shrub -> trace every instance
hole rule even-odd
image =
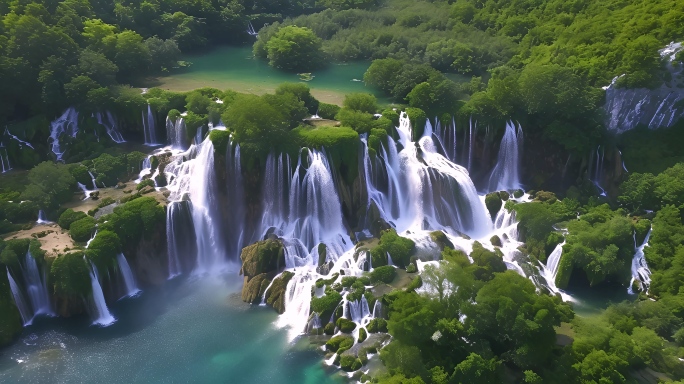
[[[95,220],[91,217],[84,214],[86,216],[70,224],[69,233],[73,240],[77,242],[84,242],[88,241],[91,237],[95,228]]]
[[[378,245],[371,249],[372,266],[383,266],[388,264],[387,254],[390,254],[394,263],[402,268],[409,264],[411,255],[415,249],[415,244],[412,240],[398,236],[394,228],[383,232]]]
[[[381,282],[389,284],[393,281],[396,275],[396,269],[392,266],[381,266],[374,269],[370,273],[370,277],[371,283],[375,284]]]
[[[221,154],[221,155],[225,154],[227,149],[230,142],[230,132],[226,130],[212,130],[209,134],[209,138],[213,144],[215,153]]]
[[[318,114],[321,118],[333,120],[341,108],[339,106],[332,104],[325,103],[321,102],[319,104],[318,110]]]
[[[140,191],[142,189],[148,186],[150,186],[154,188],[155,186],[154,180],[150,179],[144,179],[146,180],[142,180],[136,187],[136,190]]]
[[[340,353],[349,348],[353,345],[354,341],[353,337],[349,335],[339,335],[332,338],[326,342],[326,349],[329,351]],[[347,347],[343,350],[341,349]]]
[[[353,93],[345,96],[343,103],[344,108],[356,111],[364,112],[370,114],[374,114],[378,109],[376,97],[370,94],[364,93]]]
[[[345,318],[338,318],[336,322],[337,327],[339,328],[341,332],[346,333],[350,333],[356,328],[356,324],[352,321]]]
[[[335,333],[335,329],[336,327],[334,323],[330,322],[331,323],[327,323],[324,328],[324,333],[327,335],[332,335]]]
[[[61,256],[55,259],[51,266],[50,273],[52,281],[54,285],[54,291],[57,295],[64,296],[78,296],[85,297],[91,293],[91,284],[89,272],[89,268],[86,263],[82,252],[72,253]]]
[[[495,192],[486,195],[485,199],[485,203],[488,210],[493,219],[497,214],[501,208],[503,203],[499,193]]]
[[[342,299],[341,294],[333,290],[329,290],[324,296],[318,298],[316,297],[312,298],[311,303],[311,310],[320,314],[327,313],[332,313],[335,309]]]
[[[375,318],[370,321],[367,327],[368,332],[370,333],[387,332],[387,322],[385,319],[379,318]]]
[[[106,230],[102,230],[97,232],[95,237],[90,244],[86,253],[87,257],[94,263],[99,270],[103,270],[115,264],[115,260],[117,255],[121,250],[122,245],[118,236],[114,232]]]
[[[362,328],[359,331],[358,341],[361,342],[365,341],[366,337],[367,339],[367,334],[366,329]]]

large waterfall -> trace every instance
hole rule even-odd
[[[518,124],[517,126],[510,120],[506,125],[506,129],[499,148],[498,160],[490,175],[488,192],[495,191],[509,191],[521,188],[520,181],[520,168],[521,164],[520,151],[522,147],[523,137],[522,127]]]
[[[633,294],[633,288],[636,282],[641,291],[646,291],[650,284],[651,278],[650,280],[651,273],[644,255],[644,249],[648,244],[652,231],[652,227],[650,228],[642,244],[637,247],[636,240],[636,232],[634,236],[635,248],[635,253],[632,260],[631,267],[631,273],[632,277],[628,289],[628,293]]]
[[[76,137],[78,130],[78,112],[72,107],[65,111],[62,115],[53,121],[50,128],[51,149],[58,161],[61,160],[64,153],[65,152],[60,143],[60,137],[63,135],[67,135],[72,137]]]
[[[98,271],[95,265],[87,261],[84,255],[84,262],[88,264],[90,268],[90,275],[92,292],[89,298],[89,313],[93,320],[93,325],[106,326],[113,324],[116,320],[110,313],[105,300],[101,285],[99,280]]]

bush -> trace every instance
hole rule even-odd
[[[381,282],[388,284],[392,282],[396,275],[396,269],[392,266],[381,266],[374,269],[370,272],[370,277],[371,283],[375,284]]]
[[[362,328],[359,331],[358,342],[363,342],[367,338],[367,334],[366,329]]]
[[[350,333],[356,328],[356,324],[352,321],[345,318],[340,318],[336,320],[336,325],[340,330],[341,332],[346,333]]]
[[[230,142],[230,132],[226,130],[212,130],[209,134],[209,138],[213,144],[215,153],[217,153],[221,155],[225,154],[227,149]]]
[[[101,208],[115,203],[115,201],[114,199],[110,197],[106,197],[99,202],[97,206],[99,208]]]
[[[370,321],[367,327],[368,332],[370,333],[387,332],[387,322],[385,319],[379,318],[375,318]]]
[[[361,368],[362,364],[360,360],[353,355],[342,355],[340,359],[340,366],[342,370],[349,372],[355,371]]]
[[[73,240],[77,242],[85,242],[89,240],[93,234],[95,227],[95,221],[93,218],[86,215],[86,216],[78,220],[73,222],[70,226],[69,233]]]
[[[111,266],[116,265],[115,261],[117,254],[121,252],[122,245],[118,236],[114,232],[106,230],[102,230],[97,232],[95,237],[90,244],[86,253],[89,260],[94,263],[99,270],[104,270]]]
[[[370,114],[375,114],[378,108],[377,101],[376,97],[370,94],[364,93],[353,93],[345,96],[343,103],[343,108],[355,111],[364,112]]]
[[[332,104],[325,103],[321,102],[318,107],[318,114],[321,118],[326,119],[330,119],[330,120],[334,119],[337,114],[340,110],[341,109],[339,106]]]
[[[58,224],[62,229],[68,230],[73,222],[77,221],[88,216],[83,212],[79,211],[75,211],[70,208],[63,212],[60,216],[58,220]]]
[[[137,244],[142,237],[151,234],[160,227],[164,225],[166,215],[163,207],[152,197],[139,197],[114,208],[114,212],[110,215],[105,216],[108,222],[101,224],[101,230],[111,230],[117,234],[123,244]]]
[[[372,266],[383,266],[388,264],[387,254],[389,253],[394,263],[400,267],[406,267],[410,261],[410,257],[413,253],[415,249],[415,244],[412,240],[398,236],[398,235],[394,229],[389,229],[391,230],[384,231],[377,246],[371,249]]]
[[[50,271],[51,279],[54,285],[54,293],[61,296],[72,296],[87,297],[92,290],[91,285],[89,268],[86,263],[82,252],[65,254],[57,258],[52,263]]]
[[[339,335],[332,338],[326,342],[326,350],[339,353],[339,354],[346,350],[352,346],[354,342],[354,338],[349,335]]]
[[[335,309],[342,299],[341,294],[337,292],[329,289],[325,296],[319,298],[313,297],[311,301],[311,310],[319,314],[323,314],[326,313],[331,314]]]
[[[335,333],[335,329],[336,327],[334,323],[330,322],[326,324],[324,328],[324,333],[327,335],[332,335]]]
[[[494,218],[502,207],[503,203],[499,193],[494,192],[486,195],[485,199],[485,203],[488,210],[492,218]]]
[[[154,189],[155,185],[154,180],[150,179],[144,179],[146,180],[142,180],[136,187],[136,190],[139,191],[144,188],[148,186],[153,187]]]

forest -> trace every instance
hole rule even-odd
[[[24,325],[11,278],[25,272],[27,254],[42,268],[58,316],[85,316],[84,298],[92,297],[91,274],[99,269],[103,285],[116,283],[108,274],[119,267],[118,254],[127,254],[144,283],[157,286],[171,269],[165,256],[148,257],[149,249],[168,249],[173,204],[201,205],[188,190],[173,202],[177,164],[196,160],[209,147],[211,173],[222,183],[204,204],[237,222],[242,217],[261,220],[274,153],[302,168],[316,166],[316,155],[323,152],[340,205],[341,227],[355,244],[355,262],[367,251],[366,269],[350,277],[326,263],[335,248],[321,241],[310,250],[316,272],[311,288],[310,318],[323,323],[306,329],[314,338],[323,333],[326,359],[357,381],[379,383],[601,383],[684,382],[684,127],[684,119],[655,130],[641,126],[618,135],[606,129],[606,87],[652,90],[683,79],[684,49],[668,60],[659,53],[667,44],[684,40],[684,2],[673,0],[557,0],[475,1],[346,0],[268,1],[254,0],[36,1],[0,1],[0,124],[5,127],[0,152],[14,168],[0,176],[0,267],[8,272],[0,274],[0,346],[15,343]],[[524,128],[521,189],[487,190],[481,197],[491,222],[504,210],[515,218],[521,271],[511,269],[502,251],[508,238],[470,239],[465,230],[429,228],[439,261],[421,260],[420,243],[371,204],[371,183],[384,184],[371,173],[395,151],[405,154],[404,112],[411,125],[410,140],[421,154],[420,139],[451,127],[459,140],[468,138],[477,164],[464,173],[479,189],[502,147],[508,121]],[[362,81],[391,100],[385,104],[369,93],[347,94],[340,106],[317,101],[306,82],[286,83],[263,95],[209,87],[183,92],[143,87],[151,78],[187,69],[186,55],[225,45],[253,44],[253,57],[285,72],[310,74],[336,63],[364,60],[370,62]],[[270,305],[283,314],[296,269],[284,271],[286,242],[271,229],[261,239],[238,244],[243,302]],[[183,152],[152,152],[146,138],[151,120],[152,130],[170,132],[182,124]],[[32,228],[43,213],[70,243],[63,249],[40,249],[47,232],[16,236]],[[386,312],[365,324],[347,319],[340,305],[363,300],[373,309],[376,302]],[[589,296],[620,290],[623,294],[588,312],[564,294],[589,291]],[[71,110],[79,131],[52,138],[53,125],[67,120]],[[129,143],[117,142],[101,118],[108,113],[116,116],[116,129]],[[649,277],[634,277],[635,252],[642,251]],[[562,251],[552,282],[544,283],[543,269]],[[438,193],[464,193],[462,184],[443,187],[432,179]],[[468,252],[445,236],[451,231],[472,244]],[[281,197],[291,204],[293,191],[304,194],[288,184]],[[93,203],[86,210],[74,205],[77,196]],[[382,368],[364,372],[375,354]],[[387,333],[386,342],[368,347],[364,340],[378,340]],[[221,223],[226,240],[234,223]],[[309,174],[289,178],[293,186]]]

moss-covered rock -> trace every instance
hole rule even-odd
[[[362,342],[367,338],[367,334],[366,329],[362,328],[360,329],[359,330],[358,342]]]
[[[106,230],[98,232],[90,244],[86,252],[88,259],[95,264],[98,269],[99,270],[103,271],[110,267],[115,266],[117,254],[121,252],[121,248],[122,246],[119,238],[114,232]]]
[[[287,285],[290,280],[294,275],[294,273],[288,271],[284,271],[281,275],[275,278],[269,290],[265,293],[266,299],[266,303],[274,308],[280,314],[284,313],[285,309],[285,296]]]
[[[393,261],[397,266],[405,268],[410,263],[410,256],[415,252],[415,243],[410,239],[399,236],[394,229],[391,229],[383,232],[378,245],[372,248],[371,251],[372,264],[374,268],[387,265],[388,261],[387,254],[389,253]]]
[[[342,299],[342,295],[336,291],[329,289],[324,296],[318,297],[313,297],[311,301],[311,310],[319,314],[320,318],[325,319],[329,319],[333,312],[338,306]]]
[[[345,318],[340,318],[336,320],[336,325],[340,330],[341,332],[346,333],[351,333],[356,328],[356,324],[352,321]]]
[[[574,268],[574,264],[571,256],[567,252],[563,252],[560,259],[555,284],[560,289],[566,289],[568,284]]]
[[[411,123],[412,129],[412,140],[417,141],[422,137],[427,119],[427,115],[422,109],[410,107],[406,108],[406,112]]]
[[[490,240],[491,244],[497,247],[501,247],[502,246],[502,242],[500,237],[497,235],[495,235],[490,238]]]
[[[73,240],[77,242],[85,242],[89,240],[92,236],[94,232],[95,228],[95,221],[92,217],[86,216],[72,223],[69,228],[69,233]]]
[[[524,195],[524,191],[522,189],[518,189],[513,192],[513,196],[516,198],[520,198]]]
[[[86,217],[86,213],[79,211],[75,211],[70,208],[64,211],[60,216],[58,220],[58,225],[65,230],[69,230],[71,224],[76,221]]]
[[[388,284],[392,282],[396,276],[396,269],[391,266],[382,266],[374,269],[370,274],[370,280],[372,284],[376,284],[381,282]]]
[[[499,195],[502,201],[508,201],[510,197],[510,194],[506,191],[501,191],[500,190]]]
[[[281,267],[285,267],[284,254],[284,249],[281,241],[274,239],[268,239],[253,244],[243,248],[241,255],[242,267],[240,273],[249,278],[253,277],[260,274],[277,271]]]
[[[68,253],[53,260],[50,270],[50,278],[56,295],[66,297],[86,297],[90,294],[92,289],[91,285],[89,268],[85,261],[83,252]]]
[[[367,326],[367,329],[369,333],[387,332],[387,321],[384,319],[380,318],[376,318],[371,320]]]
[[[409,273],[416,273],[417,271],[417,267],[415,263],[410,263],[408,267],[406,268],[406,272]]]
[[[489,212],[491,217],[494,218],[501,208],[503,204],[502,200],[498,192],[494,192],[486,195],[485,200],[485,204]]]
[[[453,244],[445,234],[441,231],[432,231],[434,232],[430,232],[430,236],[431,240],[437,244],[442,251],[447,247],[453,249],[455,248]]]
[[[213,144],[215,153],[221,154],[225,154],[229,143],[230,143],[230,132],[226,130],[212,130],[209,134],[209,138]]]
[[[327,335],[333,335],[335,332],[336,327],[334,323],[330,322],[326,324],[324,328],[324,333]]]
[[[349,349],[353,345],[354,341],[353,336],[349,335],[339,335],[331,338],[325,345],[327,350],[333,352],[341,353]]]
[[[343,355],[340,359],[340,365],[341,369],[348,372],[352,372],[357,370],[361,368],[362,366],[361,360],[351,355]]]

